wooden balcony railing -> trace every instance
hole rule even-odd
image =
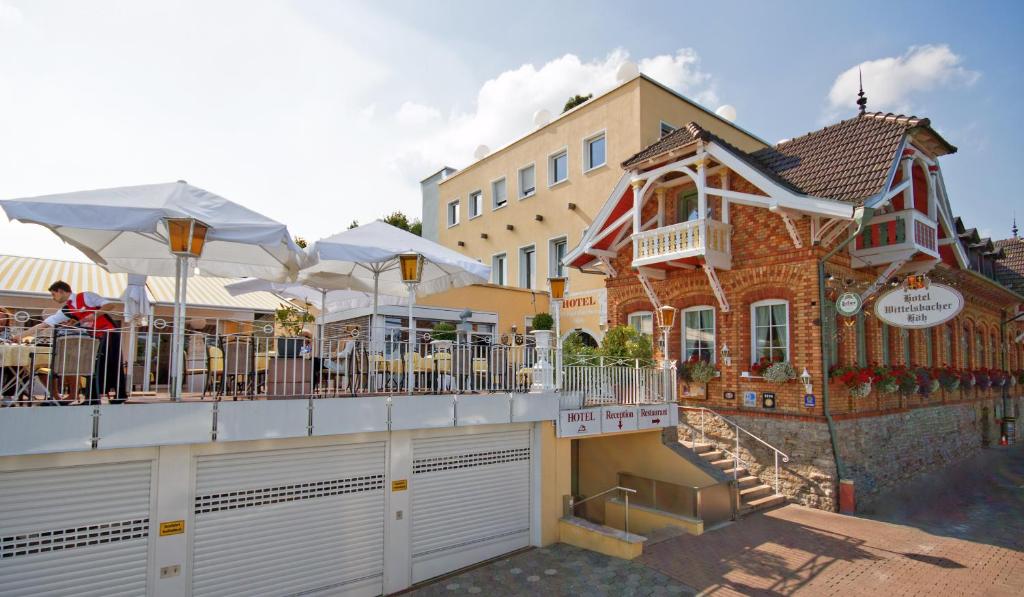
[[[731,226],[720,221],[709,219],[697,219],[642,232],[633,236],[633,266],[639,266],[679,259],[698,257],[704,257],[716,267],[727,268],[731,266]]]
[[[937,223],[921,212],[912,209],[882,215],[873,218],[857,238],[851,253],[862,262],[871,265],[882,265],[916,252],[922,253],[938,259]]]

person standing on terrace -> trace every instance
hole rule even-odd
[[[86,404],[99,404],[101,394],[114,395],[108,399],[112,403],[125,402],[127,394],[125,369],[121,359],[121,338],[118,325],[108,313],[116,303],[95,293],[86,291],[75,293],[67,282],[57,280],[48,289],[52,298],[60,307],[58,311],[14,338],[17,342],[47,327],[68,326],[82,330],[100,341],[96,356],[95,364],[89,386]]]

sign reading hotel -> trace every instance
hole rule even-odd
[[[963,309],[964,300],[961,294],[953,288],[942,284],[930,283],[923,287],[907,287],[895,289],[880,296],[875,303],[875,314],[882,321],[898,328],[920,329],[939,325],[953,318]]]
[[[601,409],[592,408],[588,409],[564,410],[560,412],[558,430],[558,437],[574,437],[601,434]]]

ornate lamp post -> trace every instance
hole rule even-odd
[[[414,378],[413,359],[416,338],[414,314],[415,291],[422,278],[423,256],[417,253],[406,253],[399,255],[400,267],[402,278],[408,289],[409,294],[408,301],[409,305],[408,312],[408,340],[406,373],[408,394],[412,394]]]
[[[175,265],[176,273],[174,324],[172,338],[172,350],[169,363],[174,376],[170,389],[172,399],[180,400],[183,381],[184,357],[184,331],[185,303],[187,299],[187,285],[189,273],[188,261],[191,257],[198,259],[202,254],[209,229],[208,225],[196,219],[195,218],[165,218],[164,223],[167,230],[167,241],[171,253],[177,257]]]
[[[555,364],[555,369],[556,389],[560,389],[562,385],[562,341],[560,331],[560,314],[561,306],[564,296],[567,279],[564,277],[553,277],[549,279],[550,297],[553,302],[556,347]]]

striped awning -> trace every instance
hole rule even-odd
[[[108,298],[117,298],[122,295],[127,284],[127,274],[112,274],[95,264],[17,256],[0,255],[0,293],[15,293],[48,297],[48,287],[54,280],[65,280],[75,290],[91,291]],[[255,292],[233,297],[224,287],[239,279],[198,276],[189,277],[187,305],[215,308],[272,311],[278,308],[286,300],[268,292]],[[169,277],[148,277],[146,286],[152,304],[174,304],[174,279]]]

